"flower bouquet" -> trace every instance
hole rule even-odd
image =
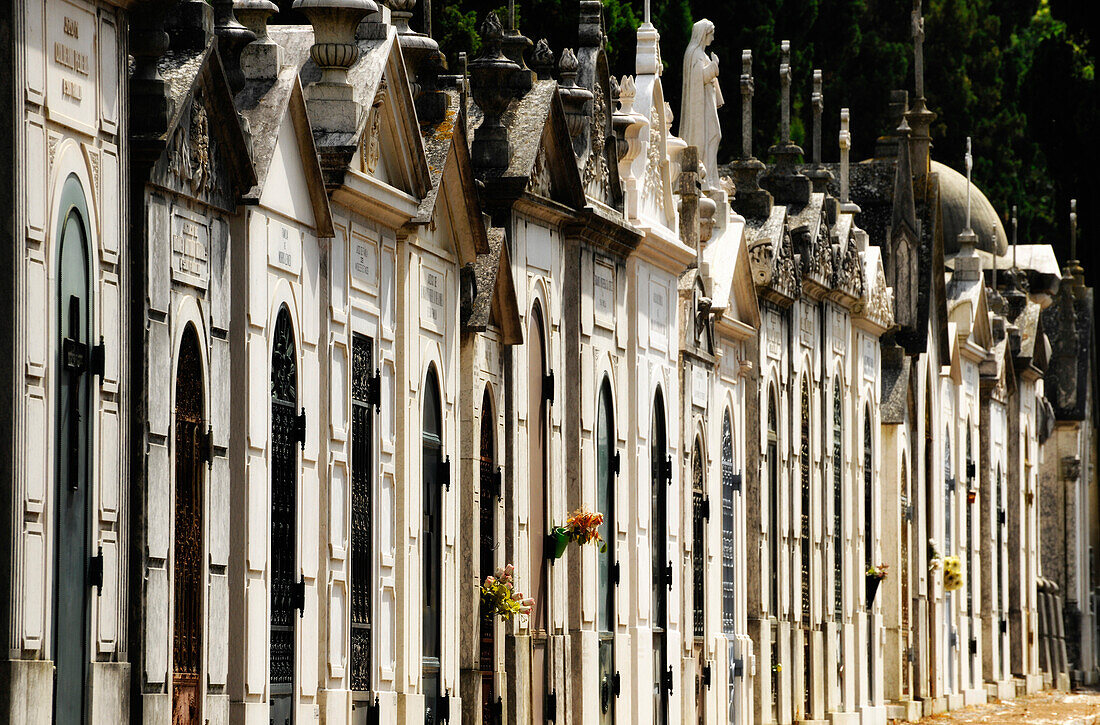
[[[889,565],[881,564],[876,566],[874,565],[868,567],[865,572],[866,601],[866,605],[868,609],[872,608],[880,583],[887,577]]]
[[[586,544],[594,541],[598,543],[600,552],[606,551],[606,545],[598,531],[604,520],[604,514],[591,512],[582,507],[574,511],[568,518],[563,528],[569,540],[580,545]]]
[[[939,569],[943,561],[941,556],[936,547],[934,539],[930,538],[928,542],[929,570],[934,572]]]
[[[496,576],[488,575],[480,588],[481,606],[484,618],[490,619],[494,616],[498,616],[507,621],[517,614],[529,614],[534,603],[533,599],[526,597],[523,593],[515,591],[513,575],[514,567],[510,564],[503,569],[497,569]]]
[[[946,556],[943,561],[943,579],[945,591],[953,591],[961,588],[963,581],[960,558],[957,556]]]

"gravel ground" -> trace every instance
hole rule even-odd
[[[919,722],[929,725],[1003,725],[1019,725],[1023,723],[1038,725],[1100,725],[1100,691],[1080,691],[1073,693],[1046,691],[1035,695],[975,706],[926,718]]]

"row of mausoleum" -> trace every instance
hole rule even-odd
[[[919,1],[913,15],[916,92],[890,95],[892,122],[865,161],[850,160],[849,112],[822,95],[822,74],[794,79],[786,41],[778,68],[718,70],[713,23],[694,23],[678,109],[666,100],[660,34],[644,9],[632,75],[610,75],[602,3],[580,0],[575,47],[555,49],[522,36],[513,13],[480,19],[481,55],[446,58],[408,0],[22,0],[0,11],[7,34],[0,79],[14,110],[0,134],[7,261],[0,276],[4,328],[3,475],[0,719],[14,723],[532,725],[776,724],[882,725],[1024,692],[1096,681],[1100,670],[1095,302],[1078,261],[1058,262],[1049,243],[1020,243],[966,174],[932,159]],[[753,149],[754,71],[780,75],[782,121],[771,149]],[[813,144],[808,155],[791,138],[792,91],[812,85]],[[720,159],[722,103],[741,104],[741,154]],[[837,156],[821,136],[823,113],[841,117]]]

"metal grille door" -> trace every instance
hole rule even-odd
[[[350,667],[351,689],[366,692],[371,686],[372,653],[371,646],[373,580],[372,573],[373,541],[372,517],[373,499],[373,417],[371,398],[378,395],[373,356],[373,340],[356,334],[353,339],[352,382],[352,407],[351,586]]]

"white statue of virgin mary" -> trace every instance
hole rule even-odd
[[[715,24],[704,18],[694,24],[691,38],[684,55],[679,135],[686,143],[697,147],[700,160],[706,171],[705,188],[719,189],[717,155],[721,134],[717,110],[724,102],[718,79],[719,67],[718,58],[712,53],[708,56],[706,49],[714,39]]]

